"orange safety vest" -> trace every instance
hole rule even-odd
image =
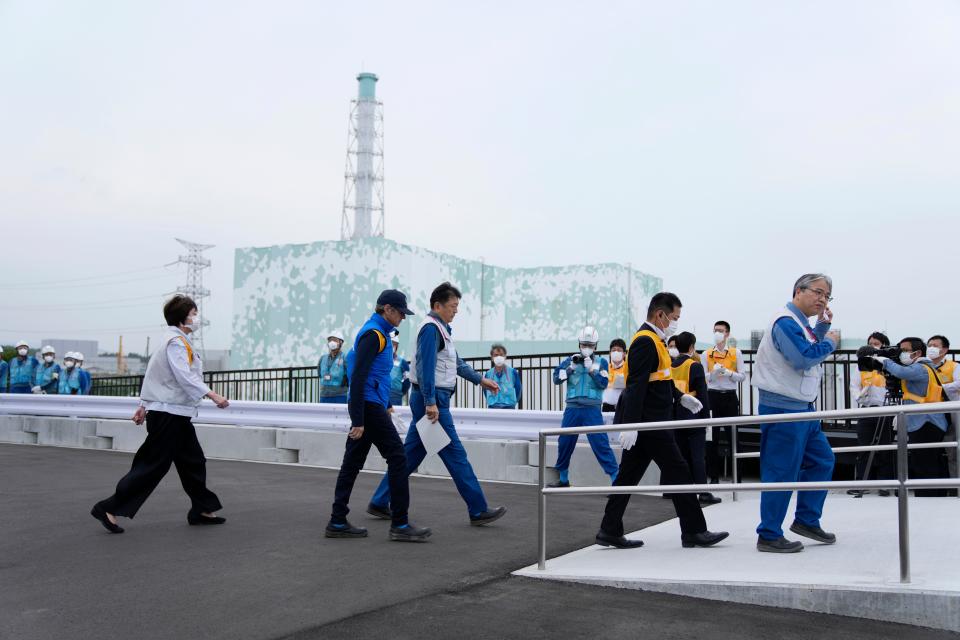
[[[625,382],[627,373],[626,360],[626,356],[618,368],[611,361],[608,365],[608,388],[613,388],[614,386],[615,377],[619,376],[624,378]]]
[[[860,371],[861,384],[861,388],[866,388],[871,386],[876,387],[885,387],[886,383],[884,375],[879,371]]]
[[[650,338],[653,342],[657,351],[658,357],[658,369],[649,376],[649,382],[670,380],[672,371],[671,366],[671,359],[665,344],[656,333],[650,330],[640,330],[631,338],[631,345],[640,337],[644,336]],[[627,364],[628,356],[624,362],[624,374],[629,380],[629,370]]]
[[[952,360],[945,360],[937,370],[937,372],[940,382],[945,384],[953,382],[955,370],[957,366],[957,362]]]
[[[193,351],[187,339],[182,336],[177,336],[178,339],[182,341],[186,349],[188,358],[188,362],[191,367],[194,359]]]
[[[926,393],[923,397],[909,392],[907,388],[907,380],[901,382],[904,400],[912,400],[918,403],[934,403],[942,401],[943,390],[938,377],[936,370],[929,366],[924,365],[928,370],[928,383]]]
[[[690,371],[692,366],[696,361],[694,358],[689,358],[676,367],[672,367],[671,376],[674,384],[680,392],[685,394],[689,392]]]
[[[737,351],[735,347],[728,347],[722,356],[718,355],[720,353],[715,347],[710,349],[706,352],[707,366],[707,371],[713,371],[716,365],[719,364],[731,371],[737,371]]]

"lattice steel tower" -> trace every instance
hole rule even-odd
[[[360,73],[357,77],[359,85],[358,98],[353,101],[349,120],[341,235],[341,240],[384,236],[383,143],[383,104],[376,99],[375,88],[378,77],[372,73]]]
[[[200,244],[191,242],[177,238],[176,240],[188,250],[188,254],[179,256],[177,261],[170,264],[188,264],[187,283],[177,289],[177,293],[191,297],[197,305],[201,320],[201,328],[192,339],[200,349],[203,355],[203,328],[210,324],[203,312],[203,299],[210,296],[210,291],[202,286],[202,272],[211,266],[211,261],[200,254],[204,251],[214,247],[216,245]]]

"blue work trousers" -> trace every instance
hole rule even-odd
[[[467,506],[468,514],[475,517],[487,511],[488,507],[485,497],[457,433],[450,410],[450,392],[442,389],[436,389],[436,397],[440,424],[452,441],[437,453],[448,471]],[[424,398],[417,386],[413,386],[410,394],[411,424],[406,436],[404,447],[407,463],[406,472],[408,476],[416,470],[426,456],[426,452],[415,426],[426,413]],[[391,503],[391,493],[387,478],[385,476],[371,499],[371,504],[384,508]]]
[[[760,462],[762,482],[787,482],[828,481],[832,479],[835,457],[818,420],[810,421],[765,424],[761,426],[761,453]],[[773,540],[783,536],[782,525],[788,509],[792,491],[762,492],[761,497],[761,522],[756,532],[762,539]],[[819,527],[827,491],[799,491],[795,519],[799,523],[813,527]],[[760,404],[759,415],[772,415],[799,412],[795,410],[781,409]],[[814,411],[812,407],[805,412]]]
[[[587,434],[588,441],[596,458],[606,474],[614,478],[619,470],[619,465],[610,445],[607,433]],[[583,407],[567,406],[564,411],[561,427],[568,428],[586,426],[598,426],[604,424],[600,406],[590,407]],[[555,468],[559,471],[567,471],[578,440],[578,435],[559,436],[558,449],[558,456]]]

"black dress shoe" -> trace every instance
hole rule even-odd
[[[492,510],[488,510],[476,516],[470,516],[470,524],[473,526],[481,526],[492,523],[502,517],[506,512],[506,507],[500,506]]]
[[[701,547],[709,547],[725,539],[729,536],[729,532],[715,532],[705,531],[705,532],[694,534],[682,534],[682,547],[686,548]]]
[[[389,508],[383,507],[370,503],[368,505],[366,510],[367,514],[379,519],[392,520],[392,515]]]
[[[418,527],[409,523],[400,527],[391,526],[388,538],[392,541],[421,542],[426,542],[428,538],[432,535],[432,531],[428,528],[424,527]]]
[[[698,495],[698,500],[701,505],[709,505],[718,504],[722,502],[722,498],[717,497],[710,493],[702,493]]]
[[[328,538],[358,538],[367,537],[368,534],[366,529],[361,527],[354,527],[348,522],[336,524],[331,522],[325,528],[324,536]]]
[[[790,527],[790,531],[802,536],[806,537],[825,544],[834,544],[836,541],[836,535],[825,531],[818,526],[810,526],[794,521]]]
[[[568,488],[572,485],[568,482],[561,481],[557,481],[552,483],[547,484],[547,488]]]
[[[612,535],[600,530],[597,534],[595,540],[598,545],[609,547],[613,547],[621,549],[629,549],[642,547],[644,544],[642,540],[632,540],[628,539],[623,536],[618,536]]]
[[[98,502],[90,512],[93,517],[100,521],[105,528],[112,534],[119,534],[124,532],[123,528],[111,522],[108,518],[106,512]]]
[[[218,516],[205,516],[201,514],[197,514],[190,512],[187,516],[188,525],[219,525],[225,523],[226,519]]]

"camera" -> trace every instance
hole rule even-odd
[[[581,354],[575,354],[577,355],[573,355],[571,359],[573,364],[577,365],[582,364],[584,360],[584,356]]]
[[[857,366],[861,372],[872,372],[879,371],[883,373],[885,380],[887,393],[890,398],[896,399],[902,397],[902,388],[900,379],[883,369],[882,363],[874,359],[873,356],[879,356],[889,358],[895,360],[899,358],[900,350],[898,346],[892,346],[880,348],[876,348],[871,346],[862,346],[857,351]]]

